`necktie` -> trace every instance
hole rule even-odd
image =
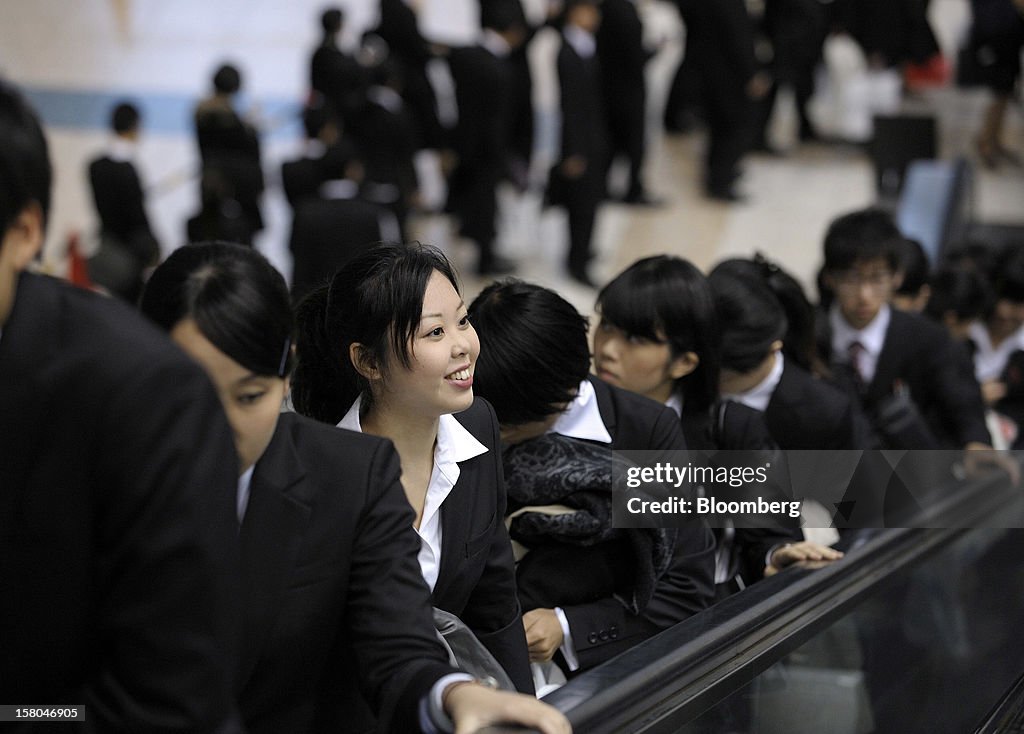
[[[863,390],[866,386],[865,371],[865,366],[866,350],[863,344],[857,341],[853,341],[848,345],[847,350],[850,364],[855,381],[859,390]]]

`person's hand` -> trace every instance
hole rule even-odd
[[[991,406],[1007,395],[1007,388],[1006,383],[1000,380],[994,379],[982,383],[981,388],[983,397],[986,405]]]
[[[539,730],[545,734],[571,734],[571,726],[565,716],[555,708],[528,695],[494,690],[474,682],[462,681],[449,685],[445,690],[442,698],[444,710],[454,724],[454,734],[471,734],[482,728],[497,724],[516,724]]]
[[[777,549],[772,553],[769,565],[765,567],[764,576],[768,577],[774,575],[787,566],[800,562],[812,562],[816,568],[844,557],[843,553],[832,548],[808,541],[803,541],[797,543],[787,544]]]
[[[531,662],[545,662],[550,660],[564,641],[563,631],[558,618],[553,609],[544,609],[540,608],[526,612],[523,616],[523,622],[525,630],[529,654]]]
[[[964,455],[964,469],[968,477],[977,476],[992,468],[1000,469],[1008,474],[1013,486],[1019,486],[1021,477],[1021,467],[1017,460],[1011,455],[994,449],[989,445],[977,442],[970,442],[965,446]]]
[[[568,179],[576,179],[581,177],[587,170],[587,162],[586,158],[580,155],[574,155],[565,159],[562,163],[560,168],[564,177]]]

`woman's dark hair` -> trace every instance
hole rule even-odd
[[[331,7],[324,10],[320,18],[321,27],[325,36],[332,36],[340,31],[344,23],[344,15],[342,10],[337,7]]]
[[[37,116],[21,94],[14,86],[0,78],[0,167],[0,238],[4,234],[22,211],[33,201],[40,205],[44,226],[48,215],[52,174],[47,143]]]
[[[222,94],[235,94],[241,89],[241,74],[237,67],[230,64],[223,64],[217,70],[214,75],[212,80],[213,86],[216,92]]]
[[[1001,250],[996,257],[991,278],[991,282],[997,300],[1006,300],[1018,303],[1024,302],[1024,243],[1010,243]]]
[[[902,238],[897,247],[899,264],[898,269],[902,274],[902,280],[895,294],[915,297],[919,295],[922,288],[928,284],[930,269],[930,262],[920,242],[909,238]]]
[[[412,365],[410,342],[421,320],[424,295],[431,276],[437,270],[459,291],[459,286],[453,268],[443,253],[435,247],[415,243],[378,245],[349,260],[330,280],[307,295],[297,307],[298,339],[298,362],[293,379],[292,401],[299,413],[326,423],[337,424],[360,394],[371,400],[368,381],[357,371],[350,358],[350,346],[355,343],[363,345],[373,363],[386,373],[395,358],[405,369]]]
[[[692,263],[674,256],[660,255],[639,260],[627,268],[601,290],[597,299],[597,308],[603,321],[631,335],[655,341],[667,341],[673,359],[691,351],[699,357],[695,371],[677,380],[677,387],[682,391],[684,409],[688,412],[704,412],[718,396],[720,337],[712,294],[705,277]]]
[[[750,372],[763,362],[770,352],[772,343],[783,339],[787,330],[787,322],[784,310],[776,297],[762,280],[717,268],[707,277],[713,294],[722,335],[721,367],[742,373]]]
[[[980,272],[972,269],[949,267],[941,269],[930,281],[931,294],[925,308],[925,314],[934,319],[941,322],[948,313],[953,313],[958,320],[981,318],[990,312],[994,299],[990,284]]]
[[[761,253],[757,253],[753,259],[731,259],[721,262],[713,269],[712,273],[727,273],[738,277],[759,280],[765,284],[783,308],[787,326],[783,341],[783,352],[787,359],[816,374],[828,371],[817,352],[815,323],[816,319],[815,310],[797,279]]]
[[[194,320],[200,332],[220,351],[257,375],[285,377],[293,367],[294,320],[287,287],[283,277],[264,256],[249,247],[223,242],[210,242],[186,245],[174,251],[153,273],[145,287],[140,306],[142,313],[168,332],[184,319]]]
[[[588,343],[588,322],[572,305],[552,290],[513,279],[493,283],[483,290],[469,306],[469,314],[480,339],[481,351],[474,374],[474,392],[491,402],[501,424],[512,426],[542,420],[560,410],[559,406],[572,401],[590,369],[590,353]]]
[[[825,267],[832,272],[852,269],[859,262],[881,258],[885,260],[893,272],[899,270],[898,249],[903,238],[891,215],[882,209],[870,208],[849,213],[832,220],[824,239],[824,253]]]

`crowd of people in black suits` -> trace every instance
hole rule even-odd
[[[419,146],[443,145],[444,127],[430,118],[429,83],[393,61],[436,52],[414,44],[361,64],[336,48],[343,16],[329,9],[310,75],[318,95],[303,113],[309,155],[286,166],[282,179],[294,210],[292,287],[250,243],[261,225],[259,137],[232,106],[241,82],[237,68],[222,66],[195,117],[203,163],[203,209],[189,224],[190,241],[162,262],[143,208],[119,207],[116,194],[142,203],[137,175],[116,150],[90,167],[105,234],[128,249],[137,267],[107,260],[126,288],[111,299],[29,272],[44,238],[51,176],[47,144],[35,114],[12,85],[0,88],[0,371],[0,568],[8,589],[0,606],[0,693],[5,701],[84,703],[94,730],[203,732],[472,731],[500,720],[563,734],[569,721],[535,696],[792,564],[841,562],[843,553],[807,538],[796,519],[766,528],[694,518],[669,528],[618,528],[612,523],[610,452],[745,451],[774,461],[781,450],[938,449],[963,450],[968,468],[997,468],[1018,481],[1017,464],[990,448],[1024,445],[1024,254],[967,244],[934,270],[882,209],[864,209],[835,218],[825,235],[818,307],[789,274],[764,257],[727,260],[705,274],[684,259],[665,255],[638,260],[598,291],[596,328],[556,291],[512,278],[493,282],[467,304],[448,257],[432,246],[401,243],[417,186],[408,156]],[[459,129],[451,204],[491,273],[505,268],[483,241],[493,234],[494,187],[521,151],[505,128],[525,83],[512,55],[531,35],[517,3],[486,0],[481,45],[448,53],[459,94],[481,125]],[[626,200],[649,201],[628,113],[595,143],[563,130],[564,154],[553,170],[572,227],[586,229],[605,187],[607,154],[624,153],[632,162]],[[644,63],[643,53],[612,83],[594,73],[602,44],[594,1],[567,2],[559,60],[565,119],[591,119]],[[393,50],[411,38],[408,5],[384,0],[379,34]],[[127,104],[114,111],[113,129],[130,144],[140,115]],[[587,282],[585,247],[571,244],[569,273]],[[480,105],[480,88],[501,90],[502,105]],[[457,645],[438,630],[466,631]]]

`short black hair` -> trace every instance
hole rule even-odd
[[[235,94],[240,90],[242,82],[241,73],[237,67],[228,63],[224,63],[216,71],[212,79],[213,86],[216,92],[222,94]]]
[[[410,343],[421,320],[424,296],[429,280],[435,271],[440,273],[459,291],[456,275],[446,256],[438,248],[418,243],[382,243],[354,257],[338,270],[330,280],[308,294],[298,305],[296,316],[298,327],[298,361],[293,380],[292,399],[297,412],[323,422],[337,424],[361,393],[369,399],[368,383],[351,362],[349,351],[353,343],[364,345],[376,365],[386,372],[395,360],[407,369],[412,365]]]
[[[141,118],[140,112],[136,106],[129,102],[121,102],[114,107],[111,113],[110,124],[112,130],[116,133],[121,134],[126,133],[138,128]]]
[[[36,114],[16,87],[0,78],[0,168],[0,237],[5,233],[22,211],[34,201],[41,208],[44,225],[49,211],[52,174],[47,142]]]
[[[325,35],[332,35],[340,31],[344,23],[344,14],[340,7],[330,7],[323,11],[320,18],[321,27]]]
[[[923,287],[928,284],[930,268],[930,262],[920,242],[916,240],[902,237],[897,246],[898,259],[899,263],[897,269],[902,273],[902,280],[895,293],[900,295],[917,296]]]
[[[480,24],[482,28],[490,29],[500,33],[508,32],[517,28],[525,30],[527,25],[525,16],[520,0],[480,0]]]
[[[1024,302],[1024,243],[1017,242],[1008,244],[997,254],[992,272],[991,281],[997,300],[1006,300],[1019,303]]]
[[[881,258],[885,260],[893,272],[899,270],[898,249],[903,238],[891,215],[880,208],[869,208],[842,215],[831,222],[824,239],[824,252],[825,268],[833,272],[847,270],[855,267],[857,263]]]
[[[474,391],[492,403],[500,424],[511,426],[542,420],[558,412],[561,405],[571,402],[590,369],[590,357],[587,320],[567,301],[550,289],[513,279],[491,283],[469,305],[469,315],[480,339],[481,349],[474,374]]]
[[[930,281],[931,294],[925,308],[925,314],[934,319],[940,321],[949,313],[953,313],[960,321],[985,317],[990,311],[995,299],[989,282],[981,273],[973,269],[957,267],[945,267],[935,274]]]
[[[689,261],[669,255],[659,255],[638,260],[608,283],[598,294],[597,307],[601,320],[631,335],[655,341],[667,339],[673,359],[691,351],[700,359],[695,370],[677,381],[677,387],[682,391],[684,409],[688,412],[705,411],[717,399],[721,342],[712,293],[704,275]]]
[[[250,247],[224,242],[206,242],[186,245],[175,250],[153,273],[145,287],[140,306],[141,312],[166,331],[170,331],[185,318],[194,320],[200,332],[220,351],[256,375],[285,377],[293,367],[294,320],[287,287],[283,277],[265,257]]]
[[[752,371],[770,354],[772,342],[784,339],[787,329],[787,322],[784,310],[776,297],[764,282],[756,278],[745,277],[725,269],[717,269],[709,275],[708,280],[713,293],[722,336],[722,348],[721,361],[722,368],[744,373]]]

